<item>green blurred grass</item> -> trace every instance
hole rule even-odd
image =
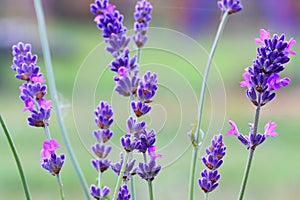
[[[246,194],[246,199],[254,199],[258,200],[269,199],[297,199],[299,195],[300,175],[298,171],[300,164],[298,159],[300,151],[299,144],[299,108],[297,104],[299,97],[299,74],[296,65],[298,59],[296,57],[288,66],[287,74],[291,75],[294,81],[288,89],[281,91],[276,100],[263,108],[260,126],[260,131],[268,120],[277,121],[279,137],[268,139],[265,144],[257,148]],[[74,86],[81,64],[85,58],[96,45],[101,42],[100,32],[93,26],[81,24],[81,25],[66,22],[51,25],[49,30],[59,30],[60,38],[68,38],[59,46],[54,46],[61,41],[51,40],[54,70],[58,89],[64,100],[65,108],[63,112],[71,141],[83,171],[89,184],[95,183],[96,172],[90,165],[90,155],[83,146],[78,137],[78,133],[87,147],[93,142],[92,130],[96,128],[93,121],[92,105],[87,105],[87,98],[84,94],[77,102],[76,111],[72,105],[72,98]],[[18,99],[18,88],[20,81],[14,80],[12,71],[5,70],[6,75],[5,84],[1,86],[1,113],[14,139],[27,176],[33,199],[58,199],[58,190],[55,179],[39,166],[39,154],[44,136],[42,130],[36,128],[28,127],[26,120],[28,113],[21,113],[22,104]],[[255,55],[255,46],[252,41],[253,35],[247,34],[242,37],[233,37],[229,31],[225,31],[214,61],[223,78],[226,90],[226,113],[225,122],[222,133],[226,133],[229,127],[227,123],[228,119],[234,119],[239,126],[240,132],[248,133],[247,123],[253,120],[254,110],[244,95],[244,90],[239,87],[239,83],[244,68],[250,65]],[[227,153],[224,164],[221,169],[222,176],[219,188],[211,195],[211,199],[235,199],[237,195],[247,157],[247,150],[232,137],[226,137]],[[189,167],[191,152],[190,147],[186,152],[182,152],[182,156],[171,165],[166,166],[154,182],[154,187],[156,199],[187,199]],[[184,121],[177,136],[181,141],[171,141],[175,136],[171,134],[177,132],[179,116],[177,112],[178,106],[172,93],[162,88],[156,100],[169,104],[166,124],[158,137],[158,143],[160,147],[169,144],[164,150],[165,156],[161,162],[165,163],[169,160],[168,156],[177,149],[184,150],[188,142],[185,135],[190,128],[193,121]],[[0,184],[0,199],[24,199],[19,179],[13,158],[5,138],[0,130],[0,155],[1,162],[0,171],[1,175]],[[163,64],[170,66],[187,79],[194,91],[198,91],[200,87],[199,76],[184,67],[190,65],[184,60],[162,52],[158,55],[145,51],[142,62],[146,62],[153,60],[153,56]],[[62,177],[65,189],[66,199],[85,199],[79,183],[67,155],[67,160],[62,172]],[[95,91],[94,104],[101,98],[109,98],[112,94],[111,90],[113,86],[112,73],[108,72],[103,75]],[[144,195],[147,191],[146,184],[136,177],[138,199],[145,199]],[[53,115],[51,121],[51,127],[52,136],[62,143],[55,116]],[[116,146],[126,122],[120,122],[119,127],[114,126],[115,135],[112,143]],[[104,177],[104,182],[113,188],[117,177],[109,171]],[[208,98],[204,116],[203,126],[207,129],[210,115],[210,102]],[[209,49],[211,36],[205,35],[198,39],[205,49]],[[84,115],[74,120],[73,111],[85,112],[89,109],[90,116]],[[112,160],[117,162],[118,156],[118,150],[114,149]],[[11,58],[9,57],[2,65],[9,68]],[[197,175],[204,168],[199,161],[197,168]],[[83,88],[88,88],[91,80],[81,83]],[[195,193],[200,200],[202,193],[198,187]],[[85,132],[76,128],[78,121]],[[193,119],[196,112],[192,112],[188,119]],[[208,145],[212,132],[203,146]],[[44,66],[41,55],[38,64]],[[126,99],[119,98],[119,102],[126,103]],[[126,110],[126,105],[122,105],[118,108]],[[189,99],[180,99],[180,101],[189,102]],[[161,76],[168,77],[167,73],[162,73]],[[67,152],[63,146],[60,152]],[[153,119],[146,118],[150,123]],[[189,103],[182,105],[189,107]],[[116,109],[115,113],[122,112]],[[200,154],[204,153],[203,147]]]

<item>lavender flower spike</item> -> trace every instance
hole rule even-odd
[[[153,181],[156,176],[157,176],[161,169],[161,166],[156,164],[155,159],[156,158],[151,157],[151,159],[149,163],[139,163],[139,167],[137,172],[139,176],[147,181]]]
[[[219,2],[218,0],[218,5],[219,9],[223,12],[229,12],[227,13],[232,14],[240,11],[244,8],[243,7],[240,3],[240,0],[220,0]]]
[[[147,42],[147,35],[146,35],[149,24],[149,23],[151,20],[152,7],[151,3],[146,0],[141,0],[143,1],[138,1],[135,8],[134,16],[135,22],[134,26],[135,34],[133,37],[133,39],[139,49],[140,48]]]
[[[269,32],[262,29],[260,31],[260,38],[256,38],[255,42],[262,45],[257,48],[257,58],[253,61],[253,65],[246,68],[243,75],[244,79],[240,84],[243,87],[247,87],[246,94],[250,101],[256,106],[262,106],[274,99],[275,95],[275,91],[279,90],[281,87],[285,87],[290,83],[290,79],[287,77],[281,79],[280,74],[284,69],[284,65],[290,61],[289,55],[295,55],[296,53],[291,50],[292,46],[297,42],[292,38],[288,41],[285,40],[285,34],[280,35],[274,34],[271,38]]]
[[[207,158],[203,156],[202,160],[205,165],[209,170],[205,169],[201,172],[201,176],[198,180],[198,183],[201,189],[206,193],[213,191],[218,185],[217,181],[220,179],[220,174],[219,174],[217,169],[220,167],[223,162],[222,158],[225,156],[225,152],[226,148],[224,144],[223,143],[223,138],[221,134],[220,135],[214,136],[214,137],[211,142],[211,146],[209,146],[206,150]],[[231,134],[235,134],[237,130],[237,128],[232,128],[230,131]]]

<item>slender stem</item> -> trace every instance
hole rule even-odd
[[[240,190],[239,196],[239,200],[242,200],[243,198],[248,179],[251,166],[254,154],[254,148],[250,148],[248,156],[248,158],[246,166],[244,173],[243,179]],[[258,127],[260,112],[261,104],[260,106],[261,93],[259,93],[258,98],[258,107],[257,105],[256,110],[254,122],[254,126],[253,133],[254,137],[256,136]]]
[[[149,180],[148,183],[149,199],[151,200],[155,199],[153,197],[153,192],[152,181]]]
[[[223,30],[225,26],[227,19],[229,15],[228,12],[224,12],[215,37],[210,53],[208,59],[203,77],[199,100],[198,109],[198,116],[197,120],[198,122],[196,129],[195,137],[196,139],[196,144],[198,144],[200,139],[200,135],[202,115],[206,85],[207,84],[208,76],[213,58],[216,49]],[[190,189],[189,194],[189,200],[193,200],[194,192],[195,169],[195,168],[197,160],[198,150],[198,146],[195,146],[193,149],[191,164],[190,178],[190,182],[189,189]]]
[[[64,196],[63,185],[59,174],[57,174],[56,177],[57,177],[57,181],[59,186],[60,194],[60,199],[63,200],[64,200]]]
[[[208,193],[204,193],[204,200],[208,200]]]
[[[52,67],[50,51],[48,42],[47,37],[46,28],[43,10],[42,7],[40,0],[34,0],[34,4],[38,23],[41,41],[43,52],[48,78],[49,84],[49,88],[51,95],[51,96],[57,116],[59,127],[65,144],[72,163],[78,177],[87,199],[90,199],[89,190],[82,172],[76,158],[74,153],[73,152],[71,144],[68,137],[66,129],[64,125],[61,113],[59,107],[57,96],[57,92],[55,82],[54,75]]]
[[[134,178],[136,177],[132,176],[130,178],[131,191],[131,195],[132,199],[133,200],[137,199],[135,197],[136,192],[135,191],[135,182]],[[133,156],[131,155],[133,155],[131,151],[129,159],[131,160]]]
[[[118,178],[115,188],[113,199],[114,200],[117,195],[120,188],[123,177],[126,167],[127,162],[130,154],[129,152],[126,152],[122,165]]]
[[[21,162],[18,155],[17,150],[12,139],[8,130],[6,126],[4,121],[3,120],[1,114],[0,116],[0,122],[1,124],[7,139],[11,150],[15,159],[20,176],[23,187],[25,194],[27,200],[31,200],[31,197],[29,189],[25,175],[22,167]]]
[[[50,140],[51,138],[51,134],[49,128],[48,124],[47,126],[46,124],[44,127],[44,130],[47,140]]]

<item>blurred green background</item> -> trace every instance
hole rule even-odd
[[[142,53],[141,72],[148,70],[157,72],[160,86],[151,115],[144,118],[149,124],[149,128],[155,128],[158,134],[157,148],[164,156],[159,162],[164,168],[154,182],[155,199],[187,199],[191,151],[186,134],[191,128],[196,115],[196,102],[200,88],[201,76],[220,16],[216,1],[206,0],[167,0],[161,1],[153,0],[153,18],[149,32],[149,41]],[[120,97],[113,91],[114,85],[112,78],[114,74],[106,69],[112,57],[104,51],[105,45],[89,11],[90,1],[49,1],[43,1],[57,87],[66,126],[75,152],[88,184],[95,184],[97,174],[90,164],[89,146],[94,142],[92,132],[96,127],[93,122],[93,110],[101,98],[113,104],[115,114],[114,135],[112,141],[114,148],[111,157],[113,162],[118,161],[119,138],[124,132],[125,123],[128,113],[128,100]],[[236,122],[241,132],[248,134],[248,123],[254,120],[254,108],[245,96],[244,89],[239,87],[244,68],[250,65],[255,57],[257,45],[253,43],[253,38],[258,37],[260,28],[270,29],[272,33],[286,33],[287,38],[293,37],[299,40],[300,5],[298,1],[289,0],[277,5],[270,0],[260,1],[242,1],[244,8],[242,12],[230,16],[215,56],[204,112],[203,130],[208,134],[200,151],[197,169],[197,177],[204,167],[200,161],[205,149],[213,135],[220,133],[225,134],[229,128],[227,123],[230,118]],[[11,46],[20,41],[31,43],[33,47],[33,52],[39,55],[38,63],[45,72],[34,9],[32,1],[0,0],[0,64],[1,68],[0,89],[0,111],[11,133],[17,147],[26,174],[33,199],[59,199],[58,190],[55,178],[42,169],[39,164],[39,154],[44,138],[43,130],[27,126],[28,113],[22,113],[23,104],[18,98],[20,81],[14,78],[14,73],[11,69]],[[270,199],[274,200],[285,199],[297,200],[300,194],[299,129],[300,109],[298,103],[300,99],[300,77],[299,59],[296,55],[288,64],[283,75],[291,77],[292,81],[288,87],[281,90],[274,101],[263,107],[259,128],[262,133],[266,122],[270,120],[277,122],[279,137],[270,138],[256,150],[245,198],[259,200]],[[237,199],[248,151],[233,137],[225,137],[227,152],[224,163],[220,170],[222,175],[219,188],[210,195],[210,199]],[[25,199],[16,166],[2,129],[0,131],[0,199]],[[84,195],[67,155],[67,160],[61,174],[64,184],[66,199],[84,199]],[[125,23],[130,31],[133,23],[132,15],[136,1],[115,0],[111,1],[125,16]],[[55,113],[53,111],[50,128],[53,135],[60,143],[62,147],[58,152],[66,152],[57,124]],[[147,184],[136,176],[137,188],[137,199],[147,199]],[[104,174],[104,182],[113,188],[116,181],[116,175],[109,171]],[[196,199],[202,199],[202,192],[195,182]],[[298,43],[292,49],[300,53]]]

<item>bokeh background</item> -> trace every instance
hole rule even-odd
[[[163,169],[158,177],[154,180],[154,188],[156,199],[187,199],[191,151],[186,134],[191,128],[196,116],[196,106],[203,70],[219,20],[220,12],[216,6],[217,0],[166,0],[162,1],[152,0],[154,9],[149,41],[142,53],[141,71],[151,70],[157,72],[161,86],[154,102],[153,114],[145,118],[151,128],[156,128],[158,135],[157,150],[165,156],[157,161],[162,163]],[[90,164],[89,146],[94,142],[92,132],[96,127],[93,122],[93,110],[101,98],[110,102],[115,106],[116,123],[113,128],[115,133],[112,142],[114,149],[111,158],[114,162],[118,161],[119,137],[124,134],[125,120],[128,114],[128,100],[120,97],[114,92],[113,73],[106,69],[112,57],[104,51],[105,45],[89,11],[89,5],[93,1],[45,0],[43,2],[55,76],[61,108],[72,145],[88,184],[95,184],[97,174]],[[206,147],[214,134],[225,133],[229,130],[228,119],[235,120],[241,132],[248,133],[248,123],[254,120],[254,108],[245,96],[244,89],[239,87],[244,68],[251,64],[256,54],[256,45],[252,40],[259,35],[259,28],[269,29],[273,33],[285,33],[288,38],[293,37],[299,41],[300,2],[293,0],[286,0],[280,4],[270,0],[242,1],[244,8],[242,12],[230,16],[215,56],[204,112],[203,129],[207,135],[203,146]],[[44,137],[43,130],[27,126],[27,113],[22,112],[23,103],[18,99],[20,81],[14,78],[14,73],[11,69],[11,46],[20,41],[32,43],[33,51],[39,55],[38,63],[45,74],[40,41],[33,4],[32,0],[0,0],[0,59],[1,73],[0,84],[0,111],[13,137],[23,164],[33,199],[59,199],[58,190],[55,179],[39,166],[39,154]],[[256,150],[245,198],[259,200],[299,199],[300,177],[299,168],[300,110],[299,106],[300,94],[300,77],[299,58],[296,56],[291,59],[284,74],[292,79],[291,84],[280,91],[275,100],[263,107],[259,128],[262,133],[266,122],[270,120],[277,122],[279,136],[268,140]],[[224,164],[220,170],[222,175],[219,188],[210,195],[210,199],[237,199],[248,151],[234,137],[226,137],[227,153]],[[16,166],[2,129],[0,131],[0,199],[25,199]],[[84,195],[67,154],[67,160],[61,174],[64,184],[66,199],[84,199]],[[124,23],[131,33],[135,0],[111,0],[125,17]],[[50,128],[53,136],[61,143],[62,147],[59,152],[66,152],[57,124],[55,113],[53,111]],[[136,176],[137,188],[137,199],[147,199],[147,184]],[[113,188],[116,181],[116,175],[108,171],[104,176],[104,182]],[[197,170],[197,177],[204,167],[200,161],[206,148],[201,148]],[[196,199],[202,199],[202,192],[195,182]],[[293,48],[298,54],[300,49],[297,43]],[[159,37],[157,33],[164,33]]]

